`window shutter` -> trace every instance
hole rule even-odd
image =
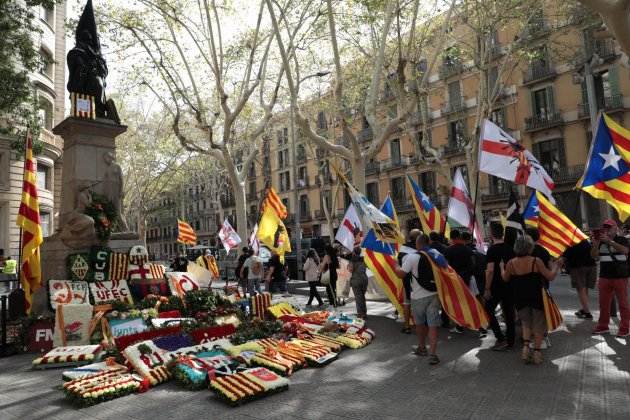
[[[583,105],[584,103],[585,111],[588,112],[588,97],[587,86],[585,81],[582,81],[581,83],[582,101]]]
[[[536,106],[535,91],[531,90],[533,91],[530,91],[530,108],[532,117],[534,117],[538,115],[538,110]]]
[[[561,168],[566,166],[565,147],[565,142],[564,138],[562,138],[557,140],[559,162],[559,164]]]
[[[611,93],[611,95],[615,96],[620,94],[619,78],[618,69],[618,65],[613,65],[608,69],[609,75],[608,73],[609,82]]]
[[[555,102],[554,97],[553,86],[549,85],[551,86],[547,86],[546,91],[547,95],[548,107],[548,116],[552,116],[550,115],[556,112]]]

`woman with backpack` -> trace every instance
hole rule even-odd
[[[310,306],[314,298],[317,300],[320,307],[324,305],[324,303],[317,289],[317,286],[319,282],[319,265],[320,261],[318,256],[314,249],[310,249],[307,254],[306,260],[303,266],[305,278],[309,285],[309,298],[306,306]]]

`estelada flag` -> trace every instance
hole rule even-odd
[[[576,187],[585,191],[595,198],[604,200],[617,210],[620,220],[625,221],[630,215],[630,164],[624,161],[614,143],[615,135],[619,141],[619,136],[607,126],[608,118],[600,116],[596,132],[591,147],[584,174],[578,182]]]
[[[258,225],[257,238],[271,250],[275,250],[279,255],[282,261],[284,261],[284,254],[291,251],[291,247],[288,233],[284,224],[275,211],[271,207],[267,207],[264,211]]]
[[[547,325],[548,331],[552,331],[558,328],[563,322],[563,318],[559,309],[549,292],[546,288],[542,288],[542,293],[544,312]]]
[[[526,205],[522,215],[523,220],[526,225],[531,226],[537,228],[538,224],[539,207],[538,202],[536,195],[536,191],[534,190],[531,195]]]
[[[575,245],[588,237],[565,215],[561,211],[548,201],[546,197],[541,193],[537,191],[537,198],[539,205],[538,230],[540,237],[538,243],[546,249],[555,258],[560,257],[568,247]]]
[[[461,278],[447,262],[444,256],[434,249],[428,247],[420,252],[425,255],[431,266],[437,288],[438,296],[444,310],[452,320],[461,326],[474,330],[487,327],[489,322],[487,314],[481,303],[470,291],[468,287]]]
[[[373,230],[369,230],[361,246],[365,249],[364,260],[368,268],[372,273],[376,281],[399,314],[403,314],[404,290],[402,279],[396,275],[398,244],[394,244],[383,242],[378,240]],[[397,223],[397,215],[389,194],[381,207],[381,211]]]
[[[444,234],[447,238],[450,237],[450,227],[446,220],[441,214],[438,208],[434,205],[426,194],[422,190],[418,184],[407,174],[406,181],[407,186],[412,198],[413,203],[421,223],[423,232],[428,235],[433,231]]]
[[[30,314],[32,303],[32,294],[41,287],[40,246],[43,242],[43,234],[40,220],[36,174],[33,156],[33,142],[30,130],[27,130],[23,179],[22,196],[17,218],[17,226],[21,228],[22,232],[21,244],[22,246],[20,274],[20,282],[25,293],[26,305],[26,312]]]
[[[611,117],[603,113],[602,114],[604,123],[608,129],[613,143],[617,151],[622,157],[626,163],[630,165],[630,131],[614,121]]]
[[[197,237],[192,227],[187,223],[183,221],[178,219],[177,221],[178,225],[177,227],[178,233],[177,242],[191,245],[195,245],[197,241]]]
[[[520,143],[491,121],[485,119],[480,134],[479,161],[479,170],[488,174],[511,181],[517,184],[525,185],[542,192],[550,198],[555,184],[544,168],[531,152],[524,148]]]

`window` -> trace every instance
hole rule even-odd
[[[288,150],[281,150],[279,151],[278,152],[278,169],[282,169],[289,166],[289,163]]]
[[[308,178],[307,167],[303,166],[298,168],[298,185],[299,187],[303,187],[308,186]]]
[[[42,6],[40,10],[40,17],[51,29],[54,28],[54,15],[55,13],[54,6],[51,8],[47,8]]]
[[[50,190],[50,167],[49,167],[39,162],[37,164],[37,188],[41,190]]]
[[[287,170],[286,172],[281,172],[279,175],[279,179],[280,191],[288,191],[290,188],[290,174]]]
[[[195,223],[195,230],[198,231],[201,229],[200,225],[200,221],[198,220],[196,220]]]
[[[556,139],[539,142],[533,145],[533,152],[547,172],[552,178],[558,175],[561,168],[565,166],[565,156],[564,143],[563,139]]]
[[[249,183],[249,195],[255,199],[256,197],[256,183],[257,182],[253,181]]]
[[[42,233],[43,237],[46,237],[50,236],[50,212],[44,211],[40,211],[40,218]]]
[[[305,146],[302,144],[298,144],[296,149],[296,156],[298,161],[305,161],[306,159],[306,153]]]
[[[448,138],[449,146],[459,148],[463,146],[465,142],[465,133],[466,129],[464,120],[458,120],[449,122],[448,127]]]
[[[612,97],[610,74],[608,70],[595,74],[594,79],[594,84],[595,90],[596,102],[598,109],[604,109],[606,104],[606,100]]]
[[[552,86],[548,86],[544,88],[532,91],[532,106],[533,116],[538,118],[544,120],[550,119],[555,112],[554,98]]]
[[[460,63],[460,59],[456,48],[454,47],[450,47],[446,49],[445,54],[443,58],[443,65],[446,66],[455,66]]]
[[[40,57],[40,73],[45,76],[52,80],[54,76],[54,61],[50,53],[44,49],[40,49],[39,53]]]
[[[506,127],[506,115],[504,107],[499,109],[492,110],[489,116],[489,119],[504,130]]]
[[[366,186],[366,193],[368,201],[378,207],[380,203],[379,196],[379,192],[378,183],[376,182],[371,182],[373,183],[368,183]]]
[[[394,202],[399,202],[405,200],[405,186],[403,177],[397,177],[391,179],[391,195]]]
[[[288,128],[286,127],[282,129],[277,131],[277,138],[278,146],[282,146],[288,143]]]
[[[390,156],[392,164],[393,165],[400,164],[401,160],[401,156],[400,141],[399,139],[393,139],[390,143]]]
[[[422,190],[428,193],[431,193],[436,191],[435,177],[435,173],[431,172],[423,172],[418,175],[418,180]]]
[[[0,189],[5,189],[9,188],[9,150],[0,150]]]
[[[324,111],[319,111],[317,117],[317,129],[321,130],[325,130],[329,127],[327,127],[327,123],[326,116]]]
[[[39,121],[41,126],[49,130],[51,130],[53,126],[53,119],[54,115],[53,108],[53,104],[49,100],[42,96],[38,96],[38,115]]]
[[[249,213],[250,219],[254,220],[257,219],[257,205],[251,205],[249,211]]]
[[[451,105],[451,107],[455,106],[460,105],[462,101],[461,90],[460,82],[458,80],[448,83],[448,99]]]
[[[503,194],[509,194],[511,187],[511,183],[504,179],[489,175],[490,194],[496,195]]]
[[[289,200],[288,198],[285,198],[281,199],[281,200],[284,206],[288,209],[290,208],[289,204]]]
[[[309,203],[308,196],[306,195],[301,195],[299,200],[300,212],[301,217],[303,217],[308,216],[310,212],[309,209]]]

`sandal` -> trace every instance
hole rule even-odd
[[[401,333],[406,334],[411,334],[411,332],[412,332],[410,327],[409,326],[405,326],[401,331]]]
[[[424,347],[419,346],[412,352],[417,356],[425,357],[428,356],[428,352],[426,348]]]
[[[532,359],[532,363],[535,365],[539,365],[543,363],[543,357],[542,353],[540,349],[534,349]]]
[[[531,359],[529,344],[530,346],[530,340],[523,340],[523,346],[521,355],[521,359],[526,363],[530,363]]]

